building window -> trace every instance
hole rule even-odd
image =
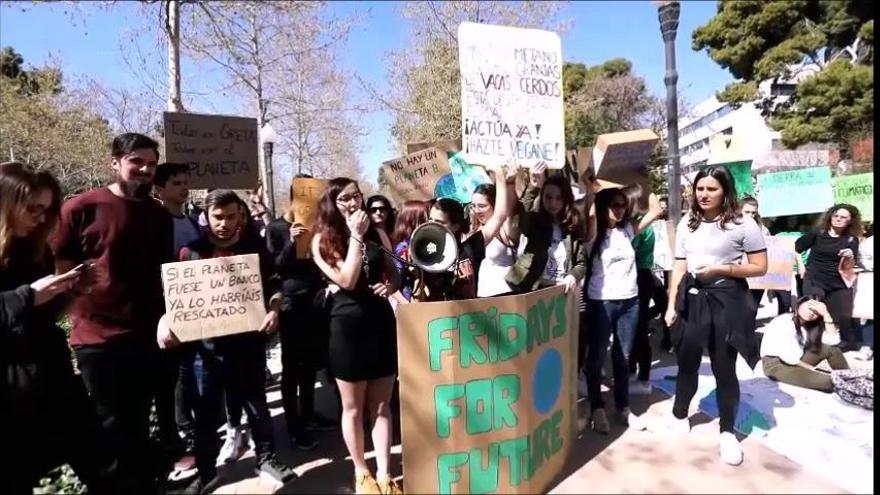
[[[700,128],[705,126],[716,120],[725,116],[731,112],[733,108],[728,104],[725,105],[689,124],[680,130],[680,135],[686,135],[695,131]]]
[[[775,83],[771,85],[770,93],[772,97],[783,96],[790,96],[794,94],[796,89],[796,84]]]

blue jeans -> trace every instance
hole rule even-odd
[[[628,406],[628,360],[634,344],[637,330],[639,313],[638,296],[629,299],[604,301],[587,299],[587,314],[590,323],[587,332],[588,349],[585,367],[585,372],[591,409],[605,408],[601,393],[601,371],[605,361],[609,339],[613,334],[612,357],[615,406],[619,411]]]

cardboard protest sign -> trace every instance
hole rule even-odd
[[[309,229],[298,238],[295,244],[296,257],[301,259],[310,257],[311,240],[314,234],[319,212],[319,202],[329,182],[325,179],[305,178],[294,178],[291,186],[294,217],[294,224],[301,224]]]
[[[562,85],[561,81],[563,63],[560,37],[554,32],[465,22],[459,25],[458,34],[463,131],[462,138],[466,159],[472,163],[482,165],[497,165],[514,162],[530,167],[542,161],[547,163],[549,168],[563,168],[565,159]]]
[[[469,203],[474,190],[480,185],[491,182],[484,168],[468,163],[461,149],[461,140],[445,140],[447,141],[411,143],[407,145],[407,152],[412,154],[432,147],[445,152],[451,177],[445,177],[438,181],[435,192],[437,198],[444,197],[450,197],[464,204]]]
[[[861,220],[873,221],[873,191],[874,177],[873,173],[862,174],[836,177],[833,179],[834,199],[834,204],[844,203],[852,205],[858,208],[861,215]]]
[[[164,112],[164,125],[166,156],[167,162],[184,163],[189,165],[189,187],[196,189],[222,188],[227,189],[256,189],[259,179],[259,149],[257,120],[253,118],[171,112]]]
[[[827,166],[762,174],[757,176],[758,190],[758,198],[760,205],[760,212],[763,217],[770,217],[805,214],[825,211],[834,204],[834,197],[831,182],[831,173]]]
[[[628,179],[634,175],[641,176],[660,137],[650,129],[641,129],[630,131],[603,134],[598,136],[592,151],[592,163],[597,178],[628,184],[634,183]]]
[[[770,236],[765,238],[767,248],[768,266],[767,273],[761,277],[747,278],[750,289],[760,289],[789,291],[791,287],[796,255],[794,244],[795,239],[787,236]]]
[[[400,158],[383,162],[381,172],[392,196],[398,203],[409,200],[416,200],[425,201],[437,197],[445,197],[454,192],[454,183],[451,173],[446,153],[432,147],[411,153]]]
[[[711,166],[717,167],[722,166],[728,169],[734,181],[734,186],[737,193],[737,198],[741,199],[745,196],[754,196],[754,184],[752,179],[751,168],[752,163],[750,159],[744,161],[721,163],[703,166],[701,169]]]
[[[404,493],[543,493],[563,467],[577,434],[576,385],[578,317],[575,290],[566,296],[561,285],[526,294],[448,302],[406,304],[397,308],[403,459],[406,469]]]
[[[168,326],[176,337],[183,342],[258,330],[266,314],[258,254],[251,254],[162,264],[162,277]]]

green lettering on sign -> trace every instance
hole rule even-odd
[[[492,379],[478,379],[467,382],[465,391],[467,408],[466,415],[466,430],[469,435],[473,435],[490,431],[492,428]]]
[[[556,324],[553,329],[553,337],[556,338],[560,337],[565,334],[567,324],[566,303],[566,297],[563,295],[557,295],[553,300],[553,306],[555,310]]]
[[[516,427],[518,423],[518,419],[512,407],[520,398],[520,381],[519,376],[511,374],[497,376],[494,380],[493,389],[493,426],[496,430],[506,427]]]
[[[503,458],[507,459],[509,467],[509,484],[514,487],[519,486],[525,480],[529,478],[525,475],[529,472],[528,449],[528,437],[523,436],[501,441],[500,453]]]
[[[502,313],[499,318],[499,344],[500,348],[499,353],[499,357],[501,361],[506,361],[520,354],[525,347],[528,337],[528,325],[526,320],[522,315],[514,313]],[[510,338],[511,330],[515,333],[514,338]]]
[[[429,363],[431,371],[439,371],[441,368],[441,361],[440,356],[443,351],[448,351],[452,349],[452,340],[446,333],[457,328],[457,319],[454,317],[443,317],[432,320],[428,323],[429,353]]]
[[[450,434],[450,425],[452,418],[457,417],[461,415],[461,406],[455,403],[454,401],[461,398],[465,395],[465,386],[460,384],[443,384],[435,386],[435,394],[434,398],[437,434],[441,438],[447,438]]]
[[[500,443],[494,442],[488,446],[488,457],[486,467],[483,467],[483,453],[481,448],[475,448],[470,450],[469,469],[469,485],[470,493],[475,494],[480,494],[493,493],[498,490],[499,472],[499,457]]]
[[[468,368],[472,363],[479,364],[485,364],[487,359],[486,353],[481,345],[477,341],[477,336],[487,336],[487,322],[486,315],[482,312],[463,313],[459,318],[460,360],[460,364],[462,368]]]
[[[458,468],[468,462],[468,454],[462,452],[458,453],[444,453],[439,455],[437,460],[438,466],[439,494],[452,494],[452,485],[460,480],[461,476]]]

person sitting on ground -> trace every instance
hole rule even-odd
[[[831,375],[817,369],[817,365],[826,360],[831,369],[849,369],[848,364],[840,348],[823,344],[823,333],[827,332],[834,337],[838,336],[838,330],[826,306],[815,296],[806,296],[798,300],[793,314],[789,313],[778,316],[765,327],[760,349],[764,374],[770,379],[792,385],[830,393],[833,389]]]

